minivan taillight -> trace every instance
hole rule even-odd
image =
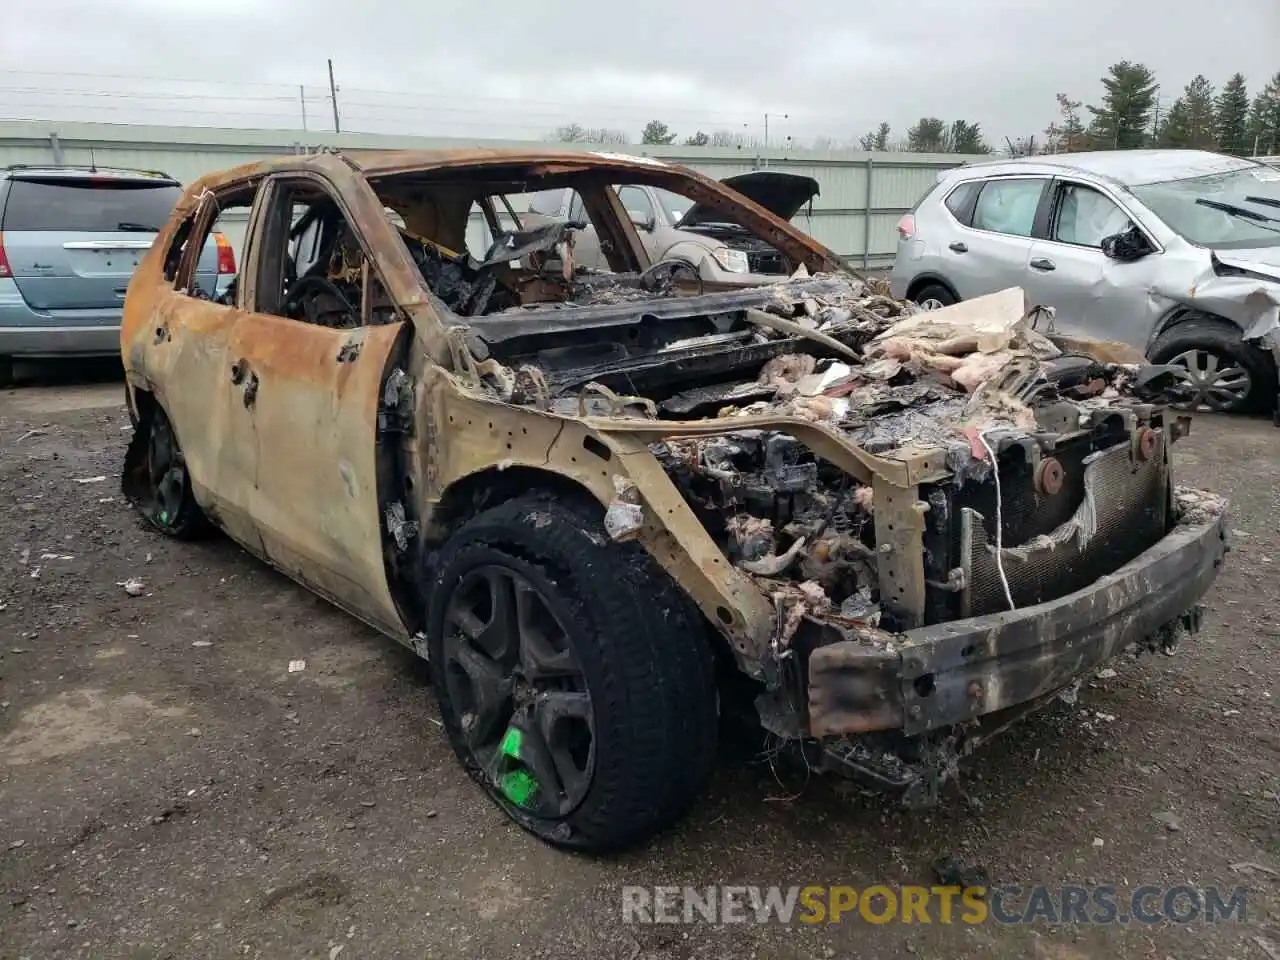
[[[907,213],[902,216],[897,225],[897,229],[900,239],[906,240],[914,237],[916,227],[913,214]]]
[[[234,249],[223,233],[215,233],[214,237],[217,251],[217,271],[218,275],[235,274],[237,270]]]
[[[12,278],[12,272],[4,249],[3,240],[3,234],[0,232],[0,278]]]

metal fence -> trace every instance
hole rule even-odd
[[[850,152],[676,146],[567,144],[571,148],[651,156],[686,165],[717,179],[764,168],[812,176],[822,189],[810,212],[797,215],[796,224],[857,266],[873,270],[891,265],[896,243],[896,223],[932,185],[940,172],[964,162],[956,155]],[[277,155],[337,149],[356,155],[365,150],[454,148],[468,146],[529,148],[529,142],[350,134],[302,134],[295,130],[251,130],[28,121],[0,121],[0,166],[17,163],[69,163],[163,170],[186,183],[205,173]]]

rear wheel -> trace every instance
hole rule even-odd
[[[524,497],[487,510],[464,525],[445,546],[436,560],[428,640],[433,680],[449,740],[467,770],[509,817],[537,836],[558,846],[594,851],[612,849],[644,840],[676,819],[704,787],[713,760],[717,721],[711,652],[698,614],[640,547],[610,542],[595,509]]]
[[[180,539],[193,539],[207,532],[208,521],[193,495],[185,459],[169,419],[158,403],[138,428],[147,430],[145,458],[145,495],[134,501],[140,512],[155,526],[168,535]]]
[[[912,299],[918,304],[927,308],[935,309],[954,304],[958,301],[954,294],[946,287],[940,284],[929,284],[917,291]]]
[[[1179,367],[1192,392],[1190,399],[1178,405],[1192,410],[1228,412],[1262,409],[1274,404],[1276,391],[1276,370],[1273,362],[1258,349],[1243,341],[1239,329],[1222,321],[1206,318],[1187,320],[1173,327],[1160,336],[1151,352],[1153,362]]]

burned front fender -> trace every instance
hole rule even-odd
[[[1214,581],[1228,547],[1225,509],[1180,525],[1141,555],[1088,587],[1058,599],[1020,609],[914,629],[897,636],[898,642],[869,644],[856,631],[833,623],[806,623],[810,641],[819,643],[808,656],[807,696],[809,733],[817,738],[895,729],[909,735],[963,723],[1047,696],[1081,678],[1131,644],[1160,639],[1185,627],[1198,627],[1197,606]]]

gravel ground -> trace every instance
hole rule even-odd
[[[254,561],[224,539],[195,545],[167,541],[141,525],[119,495],[117,474],[128,435],[121,385],[107,368],[92,385],[45,383],[0,394],[0,957],[329,957],[794,958],[866,957],[1223,958],[1280,958],[1280,730],[1275,707],[1280,700],[1280,432],[1261,420],[1201,418],[1178,448],[1180,481],[1210,487],[1232,498],[1236,545],[1209,600],[1205,631],[1171,657],[1122,658],[1114,676],[1087,683],[1075,708],[1061,705],[1028,721],[973,759],[939,811],[911,814],[833,782],[772,773],[767,764],[724,759],[709,792],[677,829],[626,855],[605,860],[557,853],[510,825],[462,773],[445,742],[423,669],[413,656]],[[932,861],[944,855],[983,867],[994,883],[1243,886],[1248,889],[1247,922],[1101,926],[1072,925],[766,924],[639,926],[620,922],[623,884],[932,884]],[[145,592],[134,598],[119,584],[140,578]]]

